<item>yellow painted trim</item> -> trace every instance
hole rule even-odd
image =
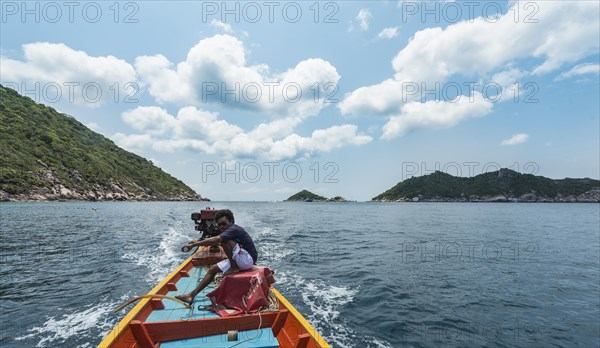
[[[330,348],[330,346],[325,340],[317,331],[298,311],[287,299],[272,286],[271,289],[279,301],[284,307],[288,309],[290,314],[294,317],[307,332],[316,342],[319,347],[324,348]]]
[[[150,300],[152,298],[144,298],[131,310],[99,344],[97,348],[106,348],[111,346],[121,333],[125,329],[129,323]],[[187,264],[191,262],[193,255],[192,255],[172,272],[161,282],[152,289],[148,294],[149,295],[155,294],[183,269]]]

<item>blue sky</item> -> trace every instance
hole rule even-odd
[[[328,197],[339,196],[354,200],[368,200],[410,176],[428,174],[437,169],[453,175],[472,176],[503,167],[553,178],[578,177],[600,178],[600,57],[600,5],[597,1],[455,2],[372,1],[334,2],[174,2],[152,1],[110,2],[33,2],[1,1],[1,83],[71,116],[128,150],[149,159],[203,195],[214,200],[282,200],[303,188]]]

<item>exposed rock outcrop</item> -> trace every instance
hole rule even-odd
[[[537,195],[534,193],[524,194],[518,197],[510,195],[481,196],[473,195],[467,197],[453,198],[438,197],[428,198],[423,198],[422,196],[408,197],[404,197],[396,199],[375,199],[372,201],[383,202],[503,202],[556,203],[600,203],[600,188],[595,188],[579,195],[570,195],[564,196],[560,194],[554,197],[549,197],[542,195]]]
[[[504,168],[498,171],[485,173],[472,177],[457,177],[438,171],[428,175],[410,178],[399,183],[390,189],[372,199],[372,201],[395,202],[518,202],[565,202],[600,203],[600,181],[588,178],[578,179],[571,178],[557,179],[520,173]]]
[[[74,118],[19,94],[13,90],[0,85],[0,169],[0,201],[22,201],[71,200],[94,201],[201,200],[201,196],[184,183],[155,165],[151,161],[119,147],[111,140],[91,130]]]

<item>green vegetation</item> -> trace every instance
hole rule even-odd
[[[306,190],[303,190],[289,197],[286,201],[325,201],[328,199],[327,198],[315,194],[311,192]]]
[[[0,85],[0,190],[11,197],[26,196],[35,193],[48,193],[51,197],[62,189],[77,192],[68,198],[77,199],[78,195],[84,195],[88,199],[111,199],[112,195],[107,193],[117,192],[122,199],[156,199],[160,200],[183,199],[199,199],[200,197],[189,187],[143,158],[120,148],[107,138],[90,130],[72,117],[58,112],[52,108],[36,103],[29,98],[21,96],[13,90]]]
[[[568,179],[557,180],[529,174],[523,174],[507,169],[481,174],[471,178],[457,177],[438,171],[432,174],[408,179],[399,183],[390,189],[373,198],[373,200],[408,200],[416,197],[426,200],[484,200],[496,196],[503,196],[508,199],[513,198],[530,201],[546,201],[569,196],[575,197],[593,191],[596,195],[594,188],[600,187],[600,180],[584,179]],[[590,199],[595,200],[592,196]]]

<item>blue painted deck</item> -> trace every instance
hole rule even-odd
[[[164,310],[154,310],[146,320],[147,322],[151,322],[175,320],[187,319],[218,318],[218,315],[210,311],[198,310],[198,306],[211,305],[210,300],[205,296],[215,288],[215,284],[211,284],[195,297],[193,305],[194,310],[190,318],[190,309],[185,309],[181,303],[169,300],[162,301],[165,306]],[[191,292],[197,285],[200,280],[206,273],[208,267],[194,267],[189,271],[190,277],[182,277],[176,284],[178,290],[169,292],[165,295],[174,296]]]
[[[191,339],[166,342],[161,343],[160,348],[182,348],[199,347],[222,348],[229,347],[241,341],[250,340],[235,346],[241,348],[274,348],[279,347],[278,340],[274,337],[271,328],[266,328],[259,330],[252,330],[239,332],[238,337],[238,341],[227,341],[227,334],[217,335]],[[158,310],[154,310],[146,320],[147,322],[168,321],[178,321],[184,319],[218,318],[218,315],[208,310],[199,310],[198,306],[203,306],[212,304],[206,295],[215,289],[215,284],[211,284],[195,297],[193,305],[194,310],[190,317],[190,309],[186,309],[179,303],[169,300],[163,300],[166,309]],[[169,292],[165,295],[174,296],[191,292],[197,285],[200,280],[206,273],[208,267],[194,267],[189,271],[190,277],[182,277],[176,284],[178,290]]]

